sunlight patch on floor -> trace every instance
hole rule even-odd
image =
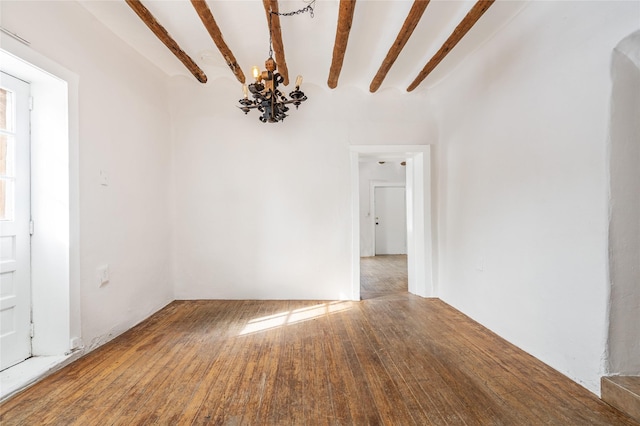
[[[287,325],[291,325],[327,315],[348,310],[352,308],[352,302],[346,301],[336,301],[334,302],[329,302],[316,305],[283,312],[267,316],[256,318],[250,321],[239,334],[240,336],[268,330]]]

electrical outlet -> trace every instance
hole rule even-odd
[[[109,282],[109,265],[105,265],[97,269],[97,273],[98,285],[99,287]]]
[[[79,337],[75,337],[70,340],[70,350],[76,350],[81,348],[84,346],[83,343],[82,339]]]

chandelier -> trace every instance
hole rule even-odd
[[[274,123],[285,119],[289,110],[288,104],[294,104],[297,110],[299,105],[307,100],[307,96],[299,89],[302,83],[302,76],[297,76],[294,90],[290,92],[288,98],[277,88],[285,80],[277,71],[277,65],[273,57],[273,52],[271,32],[271,15],[288,16],[300,14],[309,11],[313,18],[313,1],[307,7],[294,12],[280,13],[269,10],[269,55],[265,63],[265,70],[261,72],[257,66],[252,67],[252,74],[256,82],[248,85],[243,84],[243,98],[239,100],[241,110],[246,114],[253,109],[257,109],[261,114],[259,120],[264,123]],[[253,99],[248,98],[250,93]]]

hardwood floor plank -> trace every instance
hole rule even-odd
[[[240,424],[253,425],[520,425],[639,425],[575,383],[441,301],[416,297],[406,293],[406,256],[381,256],[363,261],[363,295],[368,299],[358,302],[300,301],[176,301],[134,328],[21,393],[0,404],[0,423],[4,426],[41,424],[66,425]]]
[[[176,311],[173,306],[169,305],[153,317],[133,328],[127,333],[132,339],[116,338],[111,342],[46,378],[47,383],[50,383],[50,387],[37,387],[29,388],[21,398],[13,398],[2,404],[3,409],[6,404],[8,409],[12,409],[25,417],[20,420],[16,418],[16,424],[49,423],[58,413],[59,408],[57,402],[58,398],[63,398],[71,403],[82,398],[84,390],[94,382],[99,382],[103,380],[108,383],[109,373],[114,369],[113,356],[117,356],[119,364],[125,363],[135,355],[137,348],[157,338],[153,333],[146,333],[146,330],[156,325],[165,326],[173,321]]]
[[[281,358],[282,348],[281,344],[283,337],[284,327],[275,327],[263,336],[267,343],[263,353],[258,360],[257,366],[257,370],[260,374],[259,381],[259,388],[257,404],[246,410],[243,420],[244,424],[259,424],[266,419],[272,419],[274,414],[272,409],[278,396],[275,391],[276,385],[278,367]],[[289,310],[289,304],[282,304],[282,309]]]
[[[277,396],[273,401],[272,413],[273,417],[270,418],[270,424],[304,424],[304,412],[302,404],[302,394],[304,390],[302,378],[303,364],[303,351],[301,338],[294,333],[288,327],[283,327],[283,334],[281,342],[282,348],[282,355],[278,364],[276,372],[276,379],[274,391]]]
[[[364,369],[358,358],[357,352],[349,336],[347,324],[349,312],[337,314],[331,318],[331,330],[336,344],[334,348],[340,355],[344,363],[344,376],[347,387],[347,396],[349,400],[350,415],[354,421],[353,424],[373,424],[371,425],[383,424],[382,417],[377,406],[376,400],[369,386]],[[357,305],[354,309],[358,309]]]
[[[186,375],[180,378],[181,388],[174,393],[167,394],[168,400],[164,405],[159,405],[157,411],[147,418],[146,424],[161,424],[169,419],[173,423],[179,424],[190,422],[195,419],[205,396],[209,391],[209,384],[216,379],[219,372],[219,365],[220,361],[233,341],[228,338],[230,334],[238,331],[242,324],[234,324],[242,318],[242,307],[236,302],[222,301],[216,306],[208,305],[204,314],[208,317],[214,316],[216,311],[220,312],[219,319],[210,330],[203,329],[199,332],[201,341],[197,351],[199,360],[193,375]]]
[[[184,346],[194,337],[194,333],[182,332],[181,327],[173,327],[162,333],[150,332],[156,338],[145,341],[144,345],[135,346],[135,354],[127,359],[131,362],[124,363],[112,369],[104,368],[109,375],[109,379],[103,379],[93,387],[91,393],[82,394],[64,416],[58,420],[64,423],[90,424],[94,419],[107,413],[107,419],[127,418],[136,412],[138,407],[146,400],[151,384],[160,382],[164,373],[175,367],[175,360],[181,360]],[[190,310],[175,318],[173,324],[188,321],[194,323],[198,322],[197,310]]]
[[[335,417],[334,408],[330,398],[330,393],[328,381],[327,363],[323,345],[325,337],[323,330],[326,326],[326,305],[322,302],[312,310],[311,314],[319,316],[293,326],[291,332],[304,335],[302,346],[303,354],[303,365],[302,380],[303,384],[302,403],[306,424],[323,425],[335,424]]]
[[[421,342],[419,337],[412,335],[412,329],[404,328],[408,335],[404,337],[414,344],[407,346],[404,340],[394,342],[394,347],[407,347],[404,354],[402,358],[408,369],[422,377],[428,377],[428,382],[422,384],[422,390],[427,389],[429,397],[423,399],[427,401],[431,399],[436,401],[438,416],[424,414],[429,420],[441,424],[466,424],[457,407],[462,406],[464,402],[460,397],[457,387],[457,382],[455,387],[450,386],[448,378],[451,373],[443,364],[441,359],[445,357],[441,352],[440,344],[429,340],[427,345],[421,347],[416,345]],[[377,312],[383,304],[377,303],[375,309],[375,316],[379,314]],[[385,321],[379,321],[379,329]],[[412,348],[419,348],[412,353]],[[395,352],[393,356],[399,356]],[[442,416],[442,422],[438,418]]]
[[[173,363],[159,369],[152,379],[138,381],[135,388],[124,403],[119,404],[111,412],[116,419],[114,424],[120,425],[154,423],[166,418],[170,423],[175,422],[180,418],[181,411],[178,407],[183,407],[199,383],[198,378],[203,376],[210,365],[208,358],[202,356],[202,351],[211,354],[215,349],[215,342],[219,340],[221,336],[220,330],[216,325],[225,310],[212,311],[201,303],[197,303],[192,309],[193,314],[190,318],[200,320],[190,321],[185,317],[182,322],[182,326],[174,333],[167,337],[173,344],[174,350],[166,357]],[[155,410],[140,409],[148,405],[156,406]]]
[[[213,422],[217,424],[240,424],[246,410],[254,410],[254,406],[249,401],[255,401],[256,396],[261,390],[261,385],[264,371],[257,369],[258,363],[270,341],[270,328],[259,330],[249,334],[235,337],[240,345],[240,350],[234,357],[227,360],[226,374],[221,382],[227,382],[221,394],[215,395],[215,391],[211,393],[207,403],[212,407],[216,407],[215,411],[211,408]],[[253,321],[257,318],[263,318],[281,314],[283,309],[275,305],[275,311],[268,305],[260,304]]]
[[[413,345],[407,345],[406,340],[411,339],[415,340],[415,336],[410,335],[404,327],[394,327],[386,330],[382,329],[377,330],[384,335],[384,343],[387,347],[394,348],[393,353],[387,352],[388,362],[393,363],[398,375],[403,379],[405,384],[417,400],[410,411],[421,416],[415,420],[422,424],[429,424],[442,425],[447,424],[443,415],[442,411],[447,409],[446,400],[438,399],[431,389],[431,383],[421,380],[422,375],[425,370],[431,368],[430,360],[423,351],[416,351]]]
[[[355,381],[352,372],[347,368],[348,364],[340,336],[336,332],[333,322],[333,316],[329,316],[327,319],[322,342],[326,362],[327,378],[330,396],[329,397],[333,408],[335,424],[343,425],[358,424],[365,424],[365,416],[353,416],[353,414],[359,412],[362,404],[358,391],[358,385]],[[352,309],[352,303],[344,302],[340,309]]]
[[[366,382],[374,398],[379,413],[384,423],[409,425],[415,423],[407,409],[406,403],[403,399],[389,372],[379,354],[384,348],[380,347],[374,339],[369,339],[368,334],[372,331],[369,324],[363,320],[361,315],[351,314],[347,320],[347,332],[363,370]]]
[[[213,423],[224,424],[225,418],[227,422],[240,420],[235,414],[228,414],[220,410],[233,396],[234,391],[233,386],[237,386],[238,382],[232,380],[239,378],[242,372],[241,368],[245,367],[245,357],[250,348],[240,336],[246,330],[248,322],[261,314],[266,307],[255,301],[237,302],[241,307],[231,314],[232,318],[237,316],[236,320],[226,321],[224,346],[212,364],[209,372],[202,382],[201,390],[194,397],[193,402],[189,404],[184,414],[187,419],[192,418],[194,423],[199,424]]]

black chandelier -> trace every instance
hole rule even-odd
[[[263,114],[258,119],[264,123],[274,123],[279,121],[283,121],[289,108],[287,105],[293,104],[297,109],[301,103],[307,100],[307,96],[299,89],[302,82],[302,76],[298,75],[295,82],[295,89],[289,93],[289,99],[278,89],[279,84],[283,83],[284,79],[277,71],[277,65],[273,57],[273,53],[271,31],[271,15],[290,16],[300,14],[309,11],[313,18],[313,2],[304,8],[294,12],[284,13],[269,11],[269,56],[265,63],[266,70],[262,71],[255,65],[251,70],[256,82],[248,85],[243,84],[243,98],[239,100],[241,110],[246,114],[252,109],[256,109]],[[253,99],[249,99],[250,92]]]

